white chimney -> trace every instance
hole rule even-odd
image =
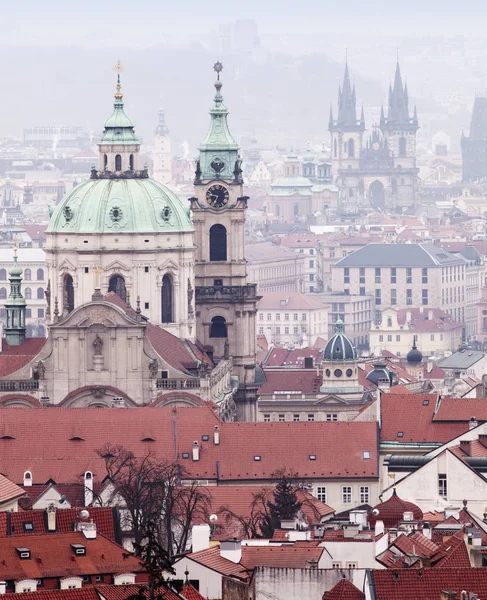
[[[7,587],[6,581],[0,581],[0,595],[5,594],[6,594],[6,585]]]
[[[199,446],[198,441],[194,441],[193,443],[193,447],[192,454],[193,461],[199,461],[200,457],[200,450]]]
[[[56,530],[56,508],[53,502],[47,508],[46,510],[47,514],[47,528],[49,532],[55,532]]]
[[[237,564],[240,562],[242,555],[241,541],[235,539],[233,540],[227,540],[221,541],[220,546],[220,553],[221,557],[226,559],[232,562]]]
[[[217,424],[214,428],[214,438],[213,436],[214,445],[219,445],[220,443],[220,432],[219,427]]]
[[[84,475],[84,500],[85,506],[90,506],[93,502],[93,475],[90,471],[86,471]]]
[[[192,528],[192,552],[197,552],[201,550],[209,549],[210,535],[210,526],[207,524],[203,524],[201,525],[194,525]]]
[[[33,484],[32,473],[29,471],[27,471],[24,473],[23,482],[24,487],[31,487]]]
[[[422,531],[423,536],[431,540],[432,536],[432,532],[431,527],[429,522],[424,522],[423,526]]]
[[[374,529],[376,537],[378,535],[379,535],[383,534],[385,530],[384,522],[381,520],[377,520],[375,523],[375,527]]]
[[[476,418],[477,417],[472,416],[470,419],[469,424],[469,430],[476,428],[478,426],[478,422]]]

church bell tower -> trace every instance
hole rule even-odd
[[[245,220],[248,197],[243,195],[243,182],[239,148],[228,127],[227,118],[228,112],[223,103],[220,78],[222,64],[218,62],[214,66],[217,76],[214,104],[210,111],[211,120],[209,130],[199,149],[194,182],[195,196],[190,199],[194,226],[196,231],[195,294],[198,339],[212,352],[215,362],[231,357],[233,361],[233,373],[238,377],[239,389],[236,397],[239,420],[255,420],[256,400],[256,305],[259,299],[255,284],[247,283],[247,269],[244,250],[245,234]]]

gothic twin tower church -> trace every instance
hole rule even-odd
[[[194,197],[181,201],[171,190],[149,177],[147,166],[140,163],[140,146],[133,121],[125,114],[119,74],[112,115],[106,120],[99,146],[98,164],[92,167],[90,178],[73,189],[53,210],[47,232],[46,257],[49,280],[48,295],[49,335],[40,349],[37,345],[29,362],[9,376],[19,381],[32,379],[29,394],[2,400],[10,405],[110,406],[161,405],[197,405],[209,401],[217,403],[224,418],[254,419],[257,386],[255,349],[256,285],[248,283],[244,250],[244,226],[248,198],[244,196],[239,146],[231,135],[221,92],[220,63],[216,63],[217,78],[208,134],[200,145],[194,183]],[[6,343],[5,356],[16,349]]]
[[[416,108],[410,114],[407,84],[403,85],[399,62],[397,62],[394,82],[389,88],[387,113],[382,106],[379,123],[373,125],[370,138],[365,141],[364,136],[366,127],[363,107],[359,119],[357,118],[356,95],[355,88],[351,83],[347,64],[345,68],[343,83],[338,92],[338,111],[336,120],[330,108],[329,128],[331,139],[331,169],[333,181],[339,188],[339,201],[340,209],[343,214],[356,214],[362,212],[370,212],[371,208],[391,212],[403,212],[417,205],[418,169],[416,163],[416,133],[418,129],[418,121]]]

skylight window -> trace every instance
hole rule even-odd
[[[363,454],[363,459],[370,459],[371,457],[370,451],[365,451],[364,449]]]
[[[261,456],[259,455],[255,455],[254,457],[254,461],[258,462],[261,461]]]
[[[309,455],[309,460],[316,460],[316,455],[312,454]]]
[[[429,399],[424,399],[423,402],[423,406],[428,406],[429,404]]]
[[[405,434],[401,431],[400,430],[397,434],[397,437],[402,438],[404,435]]]

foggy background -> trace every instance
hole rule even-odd
[[[192,154],[205,132],[214,90],[212,64],[218,59],[224,63],[223,94],[230,111],[230,128],[243,144],[254,134],[262,146],[328,142],[328,119],[330,103],[336,106],[337,87],[342,78],[346,48],[351,75],[357,87],[357,105],[375,114],[387,97],[388,83],[392,80],[398,51],[404,80],[408,83],[411,106],[417,102],[420,120],[439,121],[455,145],[462,128],[468,130],[472,104],[476,92],[485,92],[487,67],[486,43],[483,29],[487,8],[482,2],[464,2],[461,7],[450,1],[406,2],[378,1],[365,3],[354,0],[340,3],[314,0],[298,3],[270,1],[226,2],[135,2],[119,1],[74,3],[57,0],[6,4],[1,1],[0,40],[0,136],[21,137],[23,128],[35,125],[82,125],[99,134],[105,118],[110,114],[115,80],[113,66],[119,57],[124,64],[123,83],[127,113],[136,121],[138,134],[149,144],[156,125],[158,108],[164,107],[174,146],[187,139]],[[454,111],[441,104],[450,94],[458,97]]]

